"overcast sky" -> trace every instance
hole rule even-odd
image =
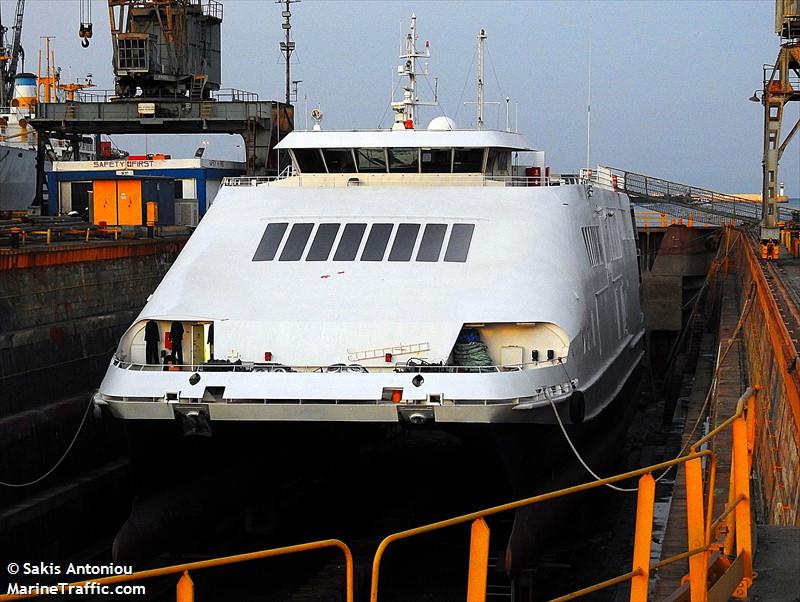
[[[747,100],[762,84],[762,64],[775,61],[779,41],[773,30],[773,1],[688,2],[382,1],[305,0],[293,6],[293,34],[298,47],[291,79],[301,79],[296,125],[304,128],[304,95],[310,108],[322,105],[324,129],[375,128],[385,113],[401,40],[412,12],[416,13],[421,45],[429,39],[432,56],[429,69],[438,78],[441,109],[462,127],[474,125],[474,105],[462,105],[475,97],[474,78],[475,36],[480,28],[486,28],[488,52],[486,73],[488,101],[510,99],[519,112],[519,129],[534,146],[544,150],[554,171],[570,172],[584,166],[586,154],[586,114],[591,46],[591,161],[730,192],[760,191],[763,113],[760,105]],[[257,91],[263,99],[284,99],[283,68],[277,42],[282,38],[280,7],[271,1],[226,0],[222,28],[222,86]],[[90,49],[81,48],[78,36],[79,0],[28,0],[23,33],[28,70],[35,70],[39,36],[55,35],[56,59],[68,81],[91,72],[99,88],[113,88],[106,0],[92,1],[94,36]],[[783,156],[780,179],[792,196],[800,196],[800,145],[794,141]],[[191,155],[203,136],[171,138],[149,136],[148,151]],[[243,156],[240,139],[232,136],[211,137],[207,155],[217,159]],[[145,152],[144,138],[119,137],[115,141],[133,153]],[[505,109],[487,106],[488,125],[505,127]],[[9,25],[16,0],[0,0],[4,24]],[[798,115],[797,106],[786,110],[784,132],[788,132]],[[423,113],[423,125],[439,111],[430,108]],[[429,90],[424,80],[420,87],[423,98]]]

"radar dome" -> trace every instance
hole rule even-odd
[[[448,117],[444,116],[438,116],[429,122],[427,129],[430,130],[448,131],[456,129],[456,124],[454,120]]]

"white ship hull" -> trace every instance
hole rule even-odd
[[[208,214],[123,341],[95,398],[120,418],[169,420],[197,409],[211,420],[516,423],[552,423],[554,404],[564,419],[590,420],[613,400],[643,356],[643,322],[639,308],[635,242],[626,195],[581,184],[548,187],[484,186],[430,186],[402,196],[397,187],[333,188],[292,187],[291,179],[269,185],[223,188]],[[474,232],[466,261],[307,261],[252,261],[268,223],[289,223],[328,223],[408,223],[431,224],[474,224]],[[216,354],[241,359],[242,365],[216,372],[189,360],[184,371],[174,372],[144,365],[143,327],[146,320],[214,323]],[[473,325],[486,336],[496,366],[477,369],[454,366],[408,368],[396,363],[411,357],[448,364],[455,340],[465,325]],[[500,355],[518,346],[523,354],[519,363],[500,362]],[[359,364],[358,372],[330,372],[330,365]],[[282,372],[264,364],[263,353],[290,371]],[[381,351],[395,349],[390,363]],[[537,361],[531,359],[533,347],[540,349]],[[394,402],[386,392],[400,391]],[[189,334],[183,348],[192,347]]]

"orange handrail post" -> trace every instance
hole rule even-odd
[[[648,595],[649,572],[655,493],[655,482],[651,474],[645,474],[640,477],[638,485],[636,519],[633,558],[633,569],[634,575],[631,581],[631,591],[630,598],[631,602],[636,602],[647,599]]]
[[[748,589],[752,582],[752,547],[751,534],[749,476],[749,465],[747,445],[747,425],[744,418],[739,418],[733,422],[733,468],[734,480],[733,484],[736,497],[742,500],[737,504],[735,512],[736,530],[736,546],[737,556],[743,557],[743,577],[741,585],[743,595],[746,595]]]
[[[756,432],[756,418],[757,420],[755,405],[756,401],[755,395],[748,398],[745,417],[747,428],[747,439],[748,461],[749,472],[752,467],[753,452],[755,448]]]
[[[179,580],[176,589],[176,602],[194,602],[194,586],[188,571],[184,571],[183,574]]]
[[[471,532],[467,598],[467,602],[484,602],[486,598],[490,529],[482,517],[472,521]]]
[[[717,466],[716,456],[712,455],[710,459],[707,493],[706,494],[706,508],[705,539],[706,545],[710,544],[713,538],[712,529],[712,520],[714,505],[714,491],[716,483],[716,464]]]
[[[735,530],[735,512],[730,512],[725,520],[726,531],[723,548],[724,553],[728,556],[733,556],[735,540],[734,538]],[[729,490],[728,500],[726,510],[733,507],[736,499],[734,485],[735,459],[732,455],[731,460],[728,492]]]
[[[703,499],[702,462],[698,457],[685,463],[687,519],[687,529],[688,549],[694,549],[705,545],[705,522],[703,518]],[[692,602],[707,602],[707,550],[694,555],[689,558],[689,578],[691,597]]]

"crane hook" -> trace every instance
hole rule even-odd
[[[82,47],[84,48],[88,48],[90,44],[89,39],[87,38],[82,38],[81,43]]]

